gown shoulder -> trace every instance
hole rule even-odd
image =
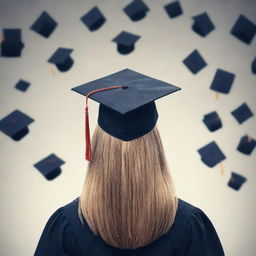
[[[182,238],[178,247],[178,255],[183,256],[194,256],[198,255],[213,256],[225,256],[224,251],[216,230],[213,224],[209,218],[203,210],[198,207],[192,205],[182,200],[181,199],[181,204],[184,205],[184,211],[190,212],[187,217]],[[189,211],[185,209],[185,208],[189,208]]]
[[[78,252],[76,255],[77,242],[75,238],[73,230],[69,220],[65,214],[65,206],[59,208],[51,215],[46,224],[39,240],[35,251],[33,256],[57,256],[55,255],[62,256],[69,256],[78,255]]]

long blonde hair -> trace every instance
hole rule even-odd
[[[100,235],[105,242],[113,246],[123,249],[135,249],[147,245],[167,232],[173,224],[177,210],[178,200],[175,194],[175,188],[170,174],[158,128],[156,126],[149,132],[143,136],[130,141],[123,141],[111,136],[97,125],[92,138],[92,161],[89,163],[83,189],[79,199],[79,215],[84,217],[92,232],[96,235]]]

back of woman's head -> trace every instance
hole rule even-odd
[[[92,137],[92,160],[89,164],[82,193],[80,197],[79,208],[79,213],[83,215],[87,223],[95,235],[99,235],[109,244],[116,247],[124,249],[133,249],[147,245],[168,231],[174,221],[177,208],[177,199],[174,186],[165,156],[162,142],[158,130],[156,126],[149,132],[143,136],[130,141],[122,141],[110,135],[97,126]]]

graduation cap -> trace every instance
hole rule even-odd
[[[241,105],[231,112],[231,113],[238,122],[240,124],[244,122],[248,119],[252,117],[253,115],[252,111],[250,109],[246,103],[242,103]]]
[[[170,18],[174,18],[182,14],[183,12],[179,1],[176,1],[172,2],[164,6],[165,9],[167,13]]]
[[[158,119],[158,112],[154,101],[162,97],[177,91],[182,89],[181,88],[154,78],[150,77],[129,69],[125,69],[104,77],[72,88],[73,91],[86,96],[86,116],[86,159],[91,161],[91,152],[90,139],[88,109],[87,105],[88,97],[100,103],[98,117],[98,124],[107,133],[123,141],[129,141],[141,137],[153,129]]]
[[[21,40],[21,29],[3,29],[3,35],[4,39],[1,44],[1,55],[4,57],[17,57],[21,56],[21,53],[24,46],[24,44]]]
[[[247,44],[250,44],[254,37],[256,32],[256,25],[249,20],[248,18],[241,14],[236,21],[233,27],[230,32],[232,35],[236,37],[243,42]]]
[[[240,189],[244,182],[248,179],[243,176],[237,173],[233,172],[231,172],[231,176],[228,182],[228,186],[238,191]]]
[[[134,50],[136,41],[140,38],[140,36],[124,31],[123,31],[119,34],[113,39],[112,40],[112,41],[117,43],[117,49],[119,53],[124,54],[128,54]]]
[[[15,88],[23,92],[25,92],[28,88],[30,85],[30,83],[24,80],[21,79],[16,83]]]
[[[209,113],[205,115],[204,116],[203,121],[204,123],[211,132],[215,131],[221,128],[222,127],[222,123],[220,118],[217,112],[215,111]]]
[[[5,117],[0,121],[0,130],[5,134],[13,139],[13,140],[18,141],[20,140],[29,132],[28,125],[34,121],[34,119],[33,119],[19,110],[16,110],[14,111]]]
[[[106,19],[100,10],[97,6],[95,6],[88,12],[83,16],[80,18],[81,20],[86,26],[90,31],[94,31],[98,29],[105,23]]]
[[[251,137],[247,135],[243,135],[245,136],[242,136],[238,145],[237,148],[238,151],[247,155],[250,155],[255,147],[256,145],[256,140]]]
[[[255,58],[251,65],[252,73],[256,74],[256,58]]]
[[[50,154],[50,155],[41,160],[35,164],[34,163],[34,167],[36,167],[47,180],[51,180],[55,178],[61,173],[61,169],[60,166],[65,163],[65,162],[54,154]]]
[[[70,55],[73,50],[74,49],[62,48],[58,48],[50,58],[49,58],[48,62],[51,63],[55,64],[59,71],[64,72],[68,70],[72,67],[74,61],[73,60],[70,56]]]
[[[135,0],[130,3],[122,10],[129,16],[132,21],[138,21],[142,19],[146,16],[146,14],[149,10],[149,9],[145,3],[141,0]]]
[[[226,159],[225,155],[223,153],[216,143],[214,140],[196,151],[200,154],[201,158],[201,159],[207,166],[212,168],[213,167],[217,164]]]
[[[203,58],[197,50],[194,50],[191,54],[184,59],[183,62],[192,73],[195,74],[199,72],[202,69],[207,66],[207,64]]]
[[[212,82],[210,88],[211,89],[215,91],[227,94],[230,92],[235,76],[236,75],[232,73],[221,69],[217,69],[217,70],[214,77]]]
[[[42,36],[46,38],[48,38],[52,33],[55,29],[57,25],[57,22],[45,11],[43,11],[36,21],[33,24],[30,28],[32,30],[36,32]]]
[[[209,16],[206,12],[203,13],[198,15],[191,18],[195,21],[194,22],[192,26],[192,30],[203,37],[204,37],[210,33],[211,31],[215,29],[215,27],[211,20]]]

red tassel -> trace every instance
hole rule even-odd
[[[89,118],[88,107],[86,107],[85,110],[86,111],[85,118],[85,127],[86,135],[85,133],[86,143],[86,160],[91,161],[92,156],[91,147],[90,137],[89,122]]]
[[[89,121],[88,103],[88,97],[93,93],[100,91],[117,88],[127,88],[127,86],[111,86],[113,87],[108,87],[94,90],[88,93],[86,97],[85,117],[85,137],[86,151],[86,155],[85,153],[86,160],[91,161],[92,157],[92,152],[90,138]]]

